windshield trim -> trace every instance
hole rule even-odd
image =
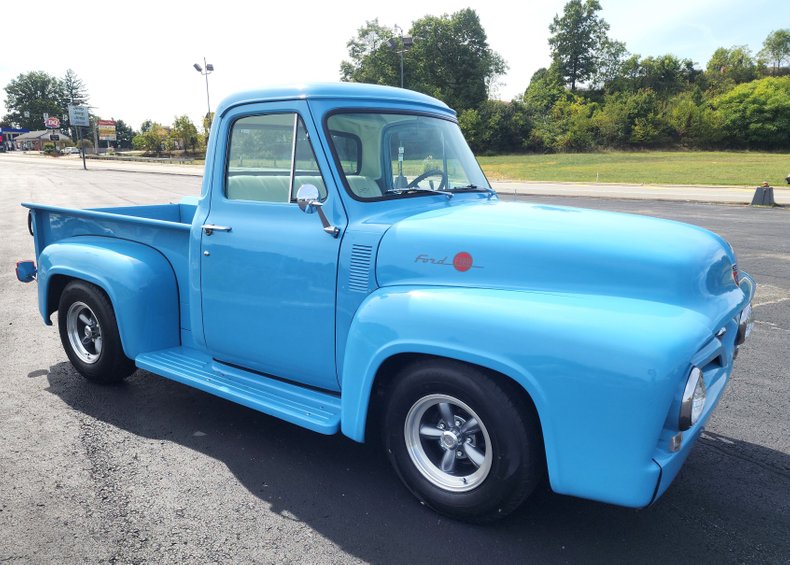
[[[328,125],[328,120],[333,116],[340,114],[389,114],[417,116],[441,119],[458,125],[457,117],[428,111],[413,110],[405,108],[373,108],[369,107],[363,108],[347,107],[349,108],[338,108],[326,113],[323,117],[322,122],[323,131],[326,138],[335,167],[339,174],[346,193],[354,200],[365,203],[398,200],[408,198],[432,196],[446,196],[440,193],[419,192],[407,193],[399,195],[394,194],[385,194],[380,197],[362,198],[356,195],[350,188],[334,145],[331,138],[331,132]],[[487,179],[481,167],[481,172],[488,183]]]

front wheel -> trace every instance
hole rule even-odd
[[[435,510],[453,518],[475,522],[493,521],[513,511],[531,494],[543,471],[543,460],[539,427],[533,409],[482,371],[464,364],[446,360],[425,360],[409,366],[397,376],[384,412],[383,427],[384,441],[389,458],[401,479],[418,499]]]
[[[120,382],[135,370],[134,362],[126,357],[123,351],[115,315],[111,303],[103,291],[94,285],[80,280],[75,280],[66,285],[60,298],[58,312],[58,324],[61,341],[69,359],[77,371],[90,381],[105,384]]]

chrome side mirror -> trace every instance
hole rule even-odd
[[[320,201],[320,194],[318,188],[311,184],[304,184],[297,190],[297,204],[302,211],[306,213],[311,214],[315,211],[317,202],[319,207],[323,204]]]
[[[299,208],[305,213],[310,214],[317,212],[323,227],[324,231],[333,237],[337,237],[340,231],[337,227],[330,225],[322,208],[324,203],[320,201],[320,194],[318,188],[311,184],[304,184],[298,189],[296,198]]]

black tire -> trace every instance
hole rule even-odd
[[[92,284],[79,280],[74,280],[67,284],[60,297],[58,312],[58,324],[61,341],[69,359],[77,371],[87,379],[95,383],[106,384],[118,383],[135,371],[135,363],[124,354],[112,304],[102,289]],[[101,337],[93,341],[89,338],[81,347],[70,339],[70,327],[73,337],[75,332],[81,336],[86,336],[86,326],[91,326],[92,335]],[[74,326],[69,326],[70,311]],[[83,323],[85,319],[96,323],[92,324]]]
[[[486,373],[472,366],[448,360],[431,359],[417,362],[406,367],[398,374],[388,390],[382,421],[383,440],[389,459],[404,484],[421,502],[443,515],[466,522],[485,523],[500,519],[518,508],[532,492],[544,473],[545,463],[540,429],[534,409],[510,390],[508,384],[501,385]],[[448,449],[441,439],[423,436],[426,422],[438,422],[437,427],[444,429],[444,421],[439,404],[432,403],[451,404],[456,425],[475,416],[484,424],[471,438],[462,434],[452,436],[460,442]],[[441,457],[443,452],[446,457],[455,458],[452,477],[428,478],[432,457]],[[487,463],[473,464],[472,457],[464,457],[463,443],[473,443],[479,453],[492,451]],[[408,445],[407,436],[414,438],[414,422],[420,431],[419,436]],[[451,478],[455,483],[446,487],[436,483]],[[441,471],[441,461],[437,461],[436,470]],[[443,403],[442,398],[457,400]],[[452,428],[459,433],[463,426]],[[459,492],[451,489],[472,489]],[[421,450],[422,455],[412,455]]]

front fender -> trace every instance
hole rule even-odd
[[[38,276],[39,309],[46,323],[51,326],[50,315],[57,307],[57,300],[51,308],[50,293],[53,289],[52,279],[61,276],[84,280],[102,288],[108,296],[114,308],[124,352],[131,359],[144,352],[177,346],[179,342],[178,288],[173,268],[163,255],[149,246],[121,239],[93,236],[80,236],[64,239],[47,247],[40,253]]]
[[[551,485],[558,493],[577,494],[631,506],[646,505],[650,500],[660,471],[651,458],[676,391],[692,355],[711,336],[703,315],[675,305],[605,296],[461,288],[403,286],[379,288],[362,303],[350,328],[342,374],[342,432],[353,439],[363,441],[371,391],[379,368],[391,356],[402,353],[427,354],[457,359],[497,371],[519,383],[531,397],[540,418]],[[616,495],[607,484],[620,484]]]

